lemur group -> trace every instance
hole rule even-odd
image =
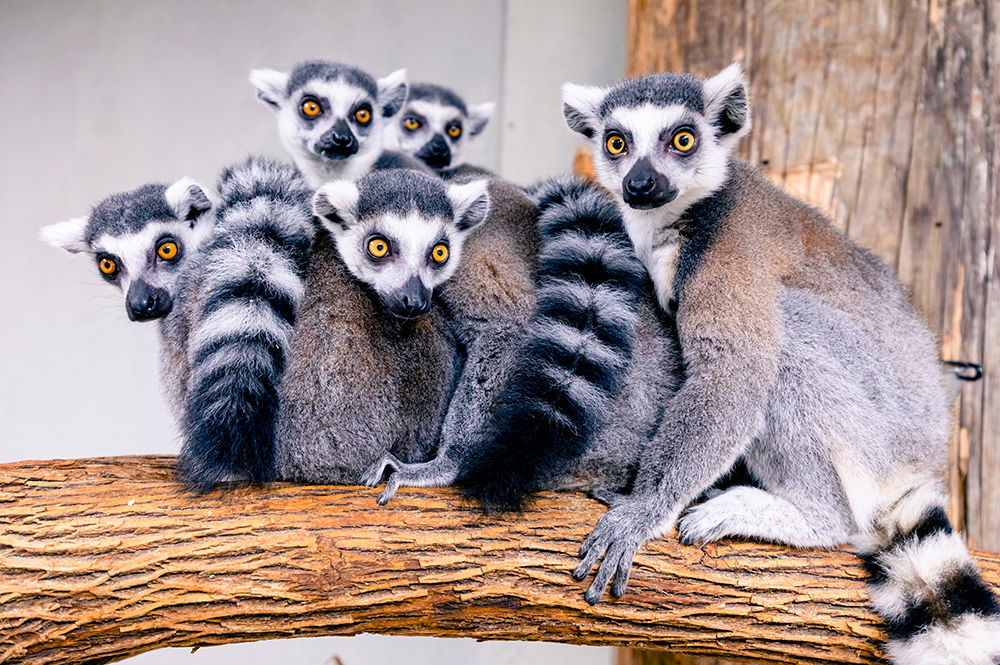
[[[852,544],[868,568],[873,606],[887,624],[889,656],[896,665],[996,665],[1000,660],[1000,607],[945,513],[944,473],[956,376],[939,360],[934,338],[885,264],[841,233],[823,214],[779,189],[732,151],[751,126],[748,82],[737,64],[710,78],[662,72],[599,88],[566,83],[561,92],[566,123],[592,146],[597,182],[563,176],[522,188],[463,161],[468,142],[487,126],[493,104],[471,106],[447,87],[408,83],[403,69],[378,80],[354,66],[310,60],[287,72],[255,69],[249,77],[259,99],[276,114],[280,139],[293,163],[253,157],[224,169],[214,190],[186,178],[109,195],[84,216],[44,228],[43,239],[68,251],[88,255],[104,279],[121,290],[130,320],[160,322],[162,384],[183,436],[178,478],[193,491],[278,480],[308,483],[386,485],[377,502],[386,506],[400,487],[457,486],[483,509],[515,520],[539,490],[583,489],[608,507],[579,552],[578,581],[595,572],[586,600],[625,594],[634,555],[646,543],[676,529],[685,545],[742,537],[808,548]],[[719,484],[739,464],[744,481]]]

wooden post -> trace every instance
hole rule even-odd
[[[628,75],[681,70],[709,76],[735,60],[743,63],[751,77],[754,126],[741,151],[787,188],[829,213],[838,225],[893,267],[938,335],[943,358],[982,362],[986,380],[965,386],[957,407],[950,476],[951,514],[975,545],[1000,549],[1000,441],[1000,273],[997,256],[1000,243],[1000,139],[1000,41],[997,24],[1000,1],[963,2],[939,0],[630,0],[628,35]],[[682,661],[632,660],[650,664]]]

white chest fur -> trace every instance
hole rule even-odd
[[[676,272],[680,246],[680,236],[678,231],[665,222],[662,214],[655,211],[639,211],[628,209],[623,211],[623,218],[625,226],[635,248],[636,254],[646,267],[654,286],[659,304],[664,311],[670,311],[670,302],[674,295],[674,280]]]

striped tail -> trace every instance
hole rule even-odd
[[[205,492],[219,482],[232,480],[263,482],[274,478],[274,444],[278,407],[278,392],[295,324],[314,233],[313,217],[309,205],[311,190],[292,166],[259,158],[251,158],[222,172],[219,185],[221,199],[215,231],[199,258],[203,282],[203,298],[189,337],[190,378],[185,415],[185,441],[178,466],[181,479],[192,489]]]
[[[867,567],[874,609],[886,622],[889,656],[893,665],[997,665],[1000,661],[1000,602],[982,578],[960,535],[954,532],[945,512],[945,496],[934,483],[913,489],[879,519],[876,539],[861,550]]]
[[[502,393],[487,433],[466,456],[456,483],[487,511],[514,511],[521,510],[532,494],[552,486],[584,452],[605,421],[623,387],[629,365],[638,318],[636,308],[648,278],[624,230],[618,210],[602,191],[581,181],[567,178],[545,183],[533,191],[540,214],[538,222],[542,237],[538,268],[537,305],[521,355]]]

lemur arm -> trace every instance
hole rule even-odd
[[[776,380],[782,339],[782,332],[777,299],[780,284],[745,247],[728,251],[716,246],[715,258],[710,255],[682,291],[677,317],[678,331],[686,375],[685,383],[671,401],[657,431],[640,459],[634,492],[628,496],[598,496],[611,506],[581,547],[582,561],[573,576],[583,580],[603,554],[603,560],[587,595],[588,602],[598,602],[611,578],[615,578],[611,594],[618,597],[625,592],[633,557],[642,544],[672,530],[682,509],[728,469],[763,428],[766,400]]]

